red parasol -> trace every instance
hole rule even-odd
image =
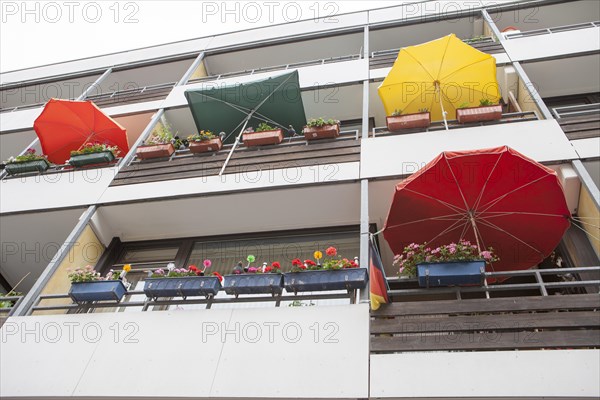
[[[428,243],[431,248],[465,239],[478,244],[482,250],[487,247],[493,247],[500,260],[492,264],[492,271],[520,270],[535,266],[552,252],[570,225],[570,215],[562,187],[554,171],[508,147],[502,147],[470,151],[444,152],[419,171],[397,185],[393,200],[384,229],[384,236],[393,251],[398,255],[410,243]]]
[[[92,142],[117,146],[121,151],[120,155],[125,155],[129,150],[128,140],[125,129],[114,120],[105,114],[91,101],[74,101],[51,99],[47,103],[39,117],[34,121],[34,129],[40,141],[43,153],[47,156],[50,161],[56,164],[62,164],[70,158],[70,151],[80,149],[84,144]]]

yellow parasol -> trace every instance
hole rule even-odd
[[[472,47],[458,39],[453,33],[448,36],[419,45],[402,48],[391,70],[380,86],[378,91],[387,115],[392,115],[396,110],[406,114],[416,113],[424,109],[430,110],[432,120],[456,119],[456,108],[479,106],[480,100],[486,99],[494,103],[499,102],[500,96],[496,75],[496,62],[495,58]]]

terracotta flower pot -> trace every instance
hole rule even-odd
[[[431,123],[429,111],[424,113],[420,113],[410,114],[395,116],[388,116],[386,119],[387,127],[389,131],[398,131],[403,129],[424,128],[429,127]]]
[[[262,131],[263,132],[244,133],[242,139],[245,146],[250,147],[264,145],[269,145],[278,144],[283,141],[283,135],[281,129],[276,129],[278,130]]]
[[[339,136],[340,128],[339,123],[334,125],[324,125],[320,127],[305,127],[303,131],[305,139],[308,140],[320,139],[329,138],[335,138]]]
[[[137,158],[144,160],[147,159],[170,157],[175,151],[173,146],[170,142],[169,144],[147,145],[141,146],[137,148],[136,153]]]
[[[456,114],[458,122],[462,124],[465,123],[498,120],[502,118],[502,105],[493,105],[491,106],[486,106],[465,108],[461,108],[456,110]]]
[[[191,153],[201,153],[215,151],[219,151],[222,147],[222,142],[220,138],[213,138],[215,139],[206,140],[198,142],[190,142],[189,147]]]

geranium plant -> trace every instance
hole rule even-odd
[[[323,259],[323,253],[317,250],[313,254],[314,259],[315,257],[316,262],[310,259],[302,261],[297,258],[292,261],[292,267],[291,272],[299,272],[307,270],[334,270],[350,268],[357,268],[358,264],[356,260],[350,260],[346,258],[342,258],[338,253],[335,247],[332,246],[327,248],[325,252],[327,257]]]
[[[483,260],[487,263],[498,261],[498,259],[493,252],[493,248],[487,248],[486,250],[480,251],[477,246],[466,240],[462,240],[457,243],[452,243],[434,248],[428,247],[426,243],[420,244],[412,243],[405,247],[403,253],[394,257],[393,265],[398,267],[400,276],[416,276],[417,265],[424,263],[467,261]]]
[[[340,123],[340,121],[339,120],[331,119],[327,119],[327,120],[322,117],[318,118],[309,120],[306,126],[309,127],[321,127],[327,125],[336,125]]]
[[[24,162],[41,160],[45,161],[49,163],[46,156],[44,155],[36,154],[36,150],[32,148],[28,148],[25,152],[24,154],[15,157],[11,157],[5,162],[6,164],[15,163],[19,163]]]
[[[253,255],[248,255],[246,261],[247,259],[247,265],[245,268],[241,260],[234,268],[232,272],[235,276],[236,275],[247,273],[251,274],[274,273],[280,273],[281,268],[281,264],[276,261],[270,264],[268,262],[264,262],[262,266],[258,267],[251,266],[251,262],[252,263],[256,261],[256,257]]]
[[[72,156],[104,152],[109,151],[116,157],[119,155],[120,151],[117,146],[111,146],[107,144],[95,142],[96,143],[87,143],[80,149],[71,151],[70,154]]]
[[[95,270],[91,265],[74,269],[67,269],[68,277],[72,283],[85,282],[89,282],[107,280],[125,280],[126,275],[131,269],[131,265],[125,264],[122,270],[116,271],[112,269],[109,271],[105,277],[102,277],[100,273]]]
[[[200,142],[209,140],[213,139],[217,137],[211,131],[207,130],[201,130],[201,131],[193,135],[188,136],[187,138],[188,142]]]
[[[150,278],[178,278],[183,277],[204,276],[206,270],[211,267],[212,263],[209,259],[203,260],[203,268],[201,269],[194,265],[190,265],[186,268],[175,268],[175,265],[173,263],[169,263],[166,269],[160,268],[155,270],[150,273]]]
[[[264,122],[261,122],[255,131],[256,132],[261,132],[274,130],[277,129],[273,127]]]

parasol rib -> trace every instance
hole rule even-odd
[[[434,241],[438,238],[460,227],[460,223],[464,221],[460,220],[459,220],[439,233],[426,243],[430,243]],[[467,218],[464,222],[465,225],[468,226],[469,222]],[[463,230],[464,232],[464,228],[463,226]]]
[[[485,212],[496,204],[501,201],[508,196],[512,194],[544,179],[553,176],[551,175],[546,175],[538,178],[525,184],[506,193],[492,200],[484,205],[485,208],[479,212]]]
[[[429,221],[459,221],[465,219],[465,214],[450,214],[449,215],[433,217],[416,220],[411,221],[393,225],[385,227],[387,229],[391,229],[400,227],[417,223]]]
[[[485,226],[489,227],[503,233],[507,235],[529,248],[538,253],[543,257],[543,253],[529,244],[524,241],[513,234],[498,226],[488,221],[480,221],[481,224]]]
[[[429,195],[406,188],[402,189],[404,190],[435,201],[439,203],[456,212],[466,213],[466,209],[463,209],[452,204],[439,199]]]

